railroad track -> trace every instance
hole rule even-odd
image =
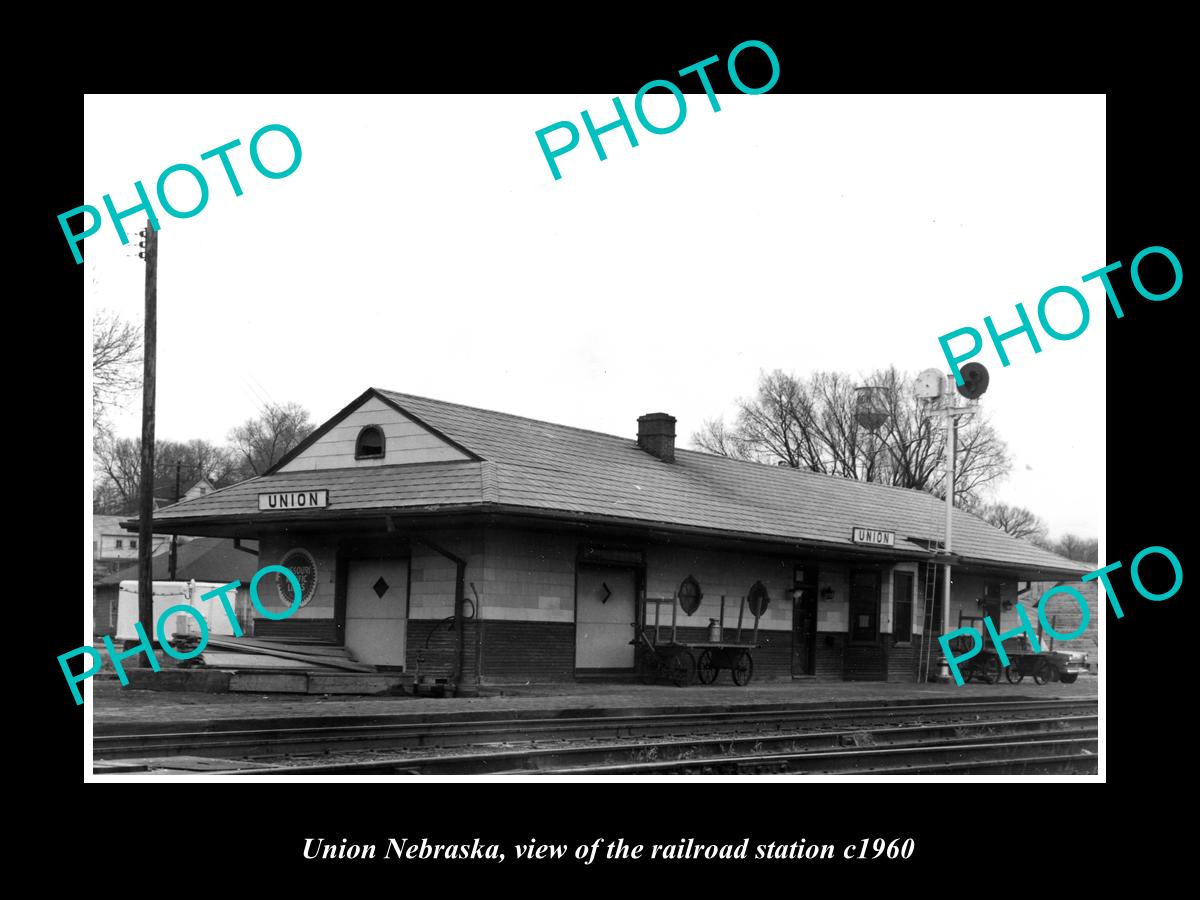
[[[405,716],[345,720],[255,721],[250,728],[235,722],[210,721],[204,730],[161,731],[159,726],[123,726],[120,733],[106,733],[98,723],[92,744],[96,759],[181,755],[250,757],[376,749],[441,748],[510,741],[638,737],[701,733],[758,733],[816,727],[843,728],[905,722],[967,721],[981,717],[1067,716],[1095,710],[1095,699],[974,701],[847,707],[796,707],[595,715],[417,721]]]
[[[1097,739],[1094,735],[1056,739],[971,742],[939,741],[905,747],[860,749],[833,752],[770,754],[640,763],[612,766],[572,767],[542,772],[560,775],[775,774],[814,775],[825,774],[892,775],[971,774],[986,772],[994,774],[1095,774],[1098,768]]]
[[[280,765],[212,770],[209,774],[308,775],[389,773],[414,775],[483,774],[509,775],[524,774],[578,775],[806,773],[883,774],[911,774],[919,768],[927,772],[1005,768],[1022,769],[1034,763],[1054,762],[1056,771],[1096,771],[1097,715],[1062,718],[1004,719],[961,725],[884,726],[871,730],[809,732],[743,737],[683,738],[663,741],[565,745],[557,747],[494,748],[471,753],[418,757],[367,758],[313,763],[299,758]]]
[[[748,771],[773,766],[782,771],[796,771],[787,760],[802,756],[807,764],[822,759],[847,771],[873,771],[885,763],[910,771],[935,747],[972,749],[946,752],[968,753],[980,769],[989,767],[979,748],[1000,743],[1043,744],[1057,756],[1068,747],[1047,741],[1078,741],[1075,755],[1095,768],[1096,700],[1060,699],[961,702],[891,706],[832,707],[660,713],[648,715],[590,716],[424,722],[375,722],[161,733],[150,731],[96,737],[95,754],[97,761],[187,755],[263,759],[251,769],[232,761],[227,771],[290,774],[346,774],[378,772],[421,774],[495,774],[525,772],[636,774],[693,770]],[[389,750],[472,748],[473,751],[420,756],[366,757]],[[989,751],[1012,757],[1016,749],[991,746]],[[313,761],[317,752],[342,758]],[[953,761],[944,754],[933,765]]]

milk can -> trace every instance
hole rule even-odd
[[[722,630],[716,619],[710,618],[708,632],[708,638],[710,642],[718,642],[721,640]]]

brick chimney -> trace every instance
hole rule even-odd
[[[676,419],[667,413],[651,413],[638,417],[638,444],[641,449],[666,462],[675,462],[675,429]]]

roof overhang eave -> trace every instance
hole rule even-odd
[[[491,519],[524,520],[629,529],[644,533],[659,533],[774,547],[793,552],[818,552],[866,561],[900,560],[933,562],[1033,580],[1079,580],[1081,572],[1034,562],[1018,563],[932,552],[917,548],[891,547],[874,547],[808,539],[802,537],[713,528],[647,519],[492,503],[342,510],[316,510],[301,514],[258,513],[254,512],[159,519],[152,521],[155,534],[201,534],[212,536],[237,537],[251,530],[385,520],[400,522],[407,520],[420,521],[446,517],[485,516]],[[137,531],[138,520],[127,520],[120,523],[126,530]]]

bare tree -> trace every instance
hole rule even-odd
[[[712,454],[739,459],[754,459],[753,451],[746,447],[734,431],[727,426],[721,418],[704,421],[701,429],[692,435],[693,444],[700,449]]]
[[[266,405],[260,417],[250,419],[230,432],[229,438],[241,461],[241,470],[244,477],[260,476],[309,435],[314,427],[308,420],[309,413],[300,404],[290,403]]]
[[[1029,509],[997,502],[982,507],[979,512],[980,517],[992,525],[1017,538],[1032,540],[1046,537],[1047,531],[1045,523]]]
[[[1068,533],[1056,540],[1048,542],[1042,545],[1059,555],[1075,561],[1090,563],[1098,563],[1098,538],[1086,538]]]
[[[176,463],[180,466],[182,492],[204,477],[218,489],[241,480],[239,457],[229,448],[219,447],[203,440],[192,440],[187,442],[156,441],[155,454],[154,497],[173,502],[175,497]],[[137,508],[140,480],[141,438],[113,438],[109,436],[99,441],[95,446],[96,473],[93,489],[93,511],[98,513],[133,514]]]
[[[95,444],[95,460],[97,471],[94,486],[94,512],[116,514],[126,514],[136,511],[140,481],[140,439],[106,437]]]
[[[195,439],[178,444],[172,442],[156,453],[156,461],[161,453],[171,467],[178,459],[182,464],[182,482],[184,490],[202,478],[206,479],[216,488],[226,487],[242,479],[239,456],[233,447],[222,447],[200,439]]]
[[[914,392],[912,379],[893,368],[872,373],[861,382],[876,387],[873,409],[882,414],[882,424],[872,430],[858,424],[859,401],[854,380],[842,372],[816,372],[804,379],[778,370],[761,375],[756,396],[739,401],[735,424],[728,426],[722,419],[708,420],[692,438],[694,445],[711,453],[768,463],[780,463],[824,474],[924,490],[944,497],[943,434]],[[955,501],[968,507],[978,504],[983,493],[1012,468],[1005,445],[981,412],[960,427],[956,462]]]
[[[122,320],[114,314],[99,309],[93,316],[92,329],[92,411],[94,428],[101,428],[105,413],[111,407],[120,405],[124,396],[137,389],[141,381],[140,371],[142,343],[142,332],[140,327]]]

